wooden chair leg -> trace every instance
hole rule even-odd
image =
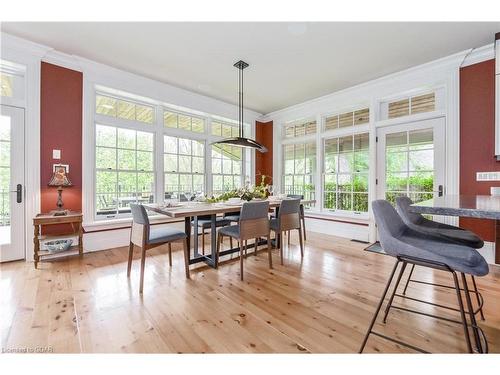
[[[283,233],[285,233],[280,231],[279,234],[279,249],[280,253],[281,265],[284,265],[283,256]]]
[[[305,256],[304,255],[304,251],[303,240],[302,231],[300,227],[298,229],[299,236],[299,240],[301,253],[301,257]]]
[[[230,238],[230,244],[231,250],[233,247],[233,240],[231,236]]]
[[[171,243],[168,243],[168,252],[169,262],[169,266],[172,267],[172,252]]]
[[[187,239],[184,239],[183,242],[183,250],[184,254],[185,268],[186,278],[189,279],[190,279],[189,262],[189,249],[187,245]]]
[[[306,235],[305,217],[302,217],[302,222],[303,236],[303,240],[305,241],[307,240]]]
[[[242,282],[243,280],[243,262],[244,248],[243,241],[240,240],[239,242],[240,244],[240,278]]]
[[[245,258],[247,255],[247,240],[245,240],[244,242],[244,246]]]
[[[254,252],[254,256],[257,256],[258,243],[259,239],[257,238],[255,238]]]
[[[132,262],[133,256],[134,244],[131,242],[130,241],[129,247],[128,260],[127,273],[127,277],[130,277]]]
[[[142,250],[141,262],[140,277],[140,286],[139,291],[141,295],[143,293],[144,275],[145,263],[146,253],[146,249],[144,245],[141,250]]]
[[[222,237],[220,233],[219,232],[217,236],[216,251],[218,255],[220,252],[222,240]]]
[[[288,247],[290,244],[290,237],[291,231],[288,231],[287,234],[287,239],[288,237],[287,241]]]
[[[202,254],[205,255],[205,230],[203,226],[202,229]]]
[[[272,256],[271,241],[271,237],[269,234],[267,237],[267,246],[268,250],[269,266],[271,270],[272,268]]]

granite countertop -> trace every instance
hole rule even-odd
[[[411,211],[423,214],[443,215],[492,219],[496,219],[500,220],[500,196],[480,195],[446,195],[421,202],[410,206]]]

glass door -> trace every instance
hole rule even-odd
[[[1,105],[0,122],[0,262],[16,260],[25,258],[24,213],[24,109],[3,105]]]
[[[377,158],[378,162],[377,195],[378,199],[385,199],[394,204],[397,197],[402,196],[408,196],[415,202],[426,200],[438,195],[444,194],[444,184],[445,168],[444,127],[445,121],[443,117],[435,119],[426,120],[381,128],[377,130]]]

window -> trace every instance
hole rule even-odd
[[[324,179],[323,183],[324,199],[324,209],[361,212],[368,212],[368,181],[369,159],[369,138],[368,133],[349,135],[349,136],[326,139],[324,145]]]
[[[214,145],[211,147],[212,153],[212,162],[211,166],[212,170],[213,189],[213,193],[221,193],[225,191],[236,189],[242,186],[243,175],[242,164],[243,159],[242,156],[242,148],[223,144],[221,145]]]
[[[421,95],[415,96],[391,102],[388,103],[388,117],[389,119],[401,117],[419,113],[431,112],[436,109],[436,96],[434,92]]]
[[[115,217],[121,214],[130,212],[129,203],[146,203],[154,201],[155,186],[153,152],[154,138],[153,133],[100,125],[96,125],[96,147],[95,151],[96,169],[96,183],[95,187],[96,209],[96,216]]]
[[[325,130],[329,130],[365,124],[369,123],[369,108],[364,108],[359,110],[347,112],[339,114],[328,116],[325,121]]]
[[[285,138],[291,138],[314,134],[316,133],[316,120],[310,121],[297,122],[292,124],[285,125],[284,130],[284,134]]]
[[[316,170],[316,145],[313,141],[309,143],[291,144],[284,146],[284,175],[283,179],[284,191],[285,194],[297,194],[304,195],[304,199],[315,199],[315,191],[314,182]]]
[[[167,128],[176,128],[193,132],[198,133],[205,133],[205,123],[204,119],[179,113],[172,112],[168,111],[164,111],[163,118],[164,116],[164,126]]]
[[[239,125],[234,123],[229,123],[213,120],[211,124],[211,134],[215,136],[219,136],[224,138],[235,137],[239,137]],[[243,128],[244,136],[248,136],[250,132],[250,128],[248,124],[243,124]]]
[[[386,135],[386,199],[394,204],[397,197],[402,196],[408,196],[415,202],[419,202],[433,197],[434,177],[434,142],[432,129],[405,131]]]
[[[96,113],[108,116],[150,124],[154,123],[154,107],[130,101],[124,100],[102,95],[96,95]]]
[[[13,92],[14,80],[12,75],[2,72],[0,72],[0,96],[5,97],[13,97]]]
[[[177,196],[181,193],[199,193],[204,192],[205,150],[205,146],[204,142],[195,140],[173,137],[164,135],[164,160],[165,186],[164,191],[166,199]]]
[[[10,193],[11,163],[10,159],[11,151],[11,134],[10,121],[8,121],[6,117],[2,116],[0,118],[0,227],[10,225]]]

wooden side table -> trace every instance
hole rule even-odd
[[[51,214],[39,214],[33,219],[34,231],[34,256],[35,270],[37,267],[39,262],[43,259],[51,259],[73,255],[83,256],[83,228],[82,224],[83,220],[83,216],[81,212],[69,211],[67,215],[61,216],[55,216]],[[71,246],[68,250],[58,253],[51,253],[46,250],[40,250],[40,242],[52,239],[52,240],[68,238],[78,236],[78,245]],[[70,224],[72,228],[72,233],[57,235],[40,235],[42,226],[51,225],[56,225],[59,224]]]

